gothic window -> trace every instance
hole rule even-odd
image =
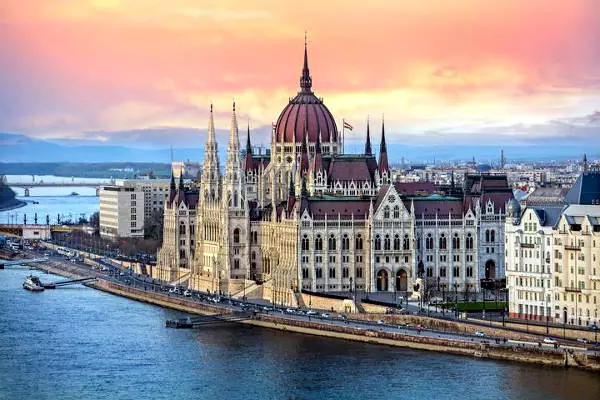
[[[334,279],[335,279],[336,275],[336,271],[335,268],[329,268],[329,278]]]
[[[455,251],[456,250],[460,249],[460,238],[459,238],[457,233],[455,233],[452,242],[452,247]]]
[[[468,250],[472,250],[473,248],[473,238],[470,232],[468,235],[467,233],[466,243],[466,247]]]
[[[301,243],[301,249],[304,251],[308,251],[309,249],[309,240],[307,234],[303,235]]]
[[[355,250],[362,250],[363,248],[363,240],[360,234],[355,238]]]
[[[256,252],[253,251],[251,254],[251,259],[254,260],[256,259]]]
[[[384,240],[384,250],[390,250],[391,246],[391,242],[390,237],[388,234],[386,234]]]
[[[489,200],[486,206],[486,213],[491,214],[494,212],[494,208],[493,203]]]
[[[432,267],[428,267],[426,270],[426,276],[429,277],[433,277],[433,269]]]
[[[234,269],[239,269],[240,267],[240,260],[236,258],[235,260],[234,258]]]
[[[486,243],[489,243],[490,241],[490,231],[489,229],[485,231],[485,239]]]
[[[384,219],[389,219],[390,217],[390,210],[389,206],[385,206],[384,211]]]
[[[432,234],[427,234],[426,241],[426,250],[432,250],[434,247],[434,241],[431,235]]]
[[[490,242],[494,243],[495,241],[495,230],[491,230],[490,233]]]
[[[347,234],[344,234],[342,240],[342,250],[349,250],[349,242],[350,242]]]
[[[323,241],[321,235],[317,235],[316,239],[315,240],[315,250],[318,251],[322,251],[323,247]]]
[[[444,234],[442,234],[439,240],[439,248],[443,250],[445,250],[447,247],[447,239]]]
[[[417,250],[421,250],[421,239],[418,235],[416,238],[416,248]]]
[[[321,279],[322,277],[322,268],[316,268],[315,271],[316,279]]]
[[[393,218],[397,219],[400,218],[400,209],[398,205],[396,205],[393,210]]]
[[[180,249],[180,258],[183,259],[186,257],[185,249]]]
[[[446,275],[446,267],[441,267],[440,270],[440,277],[446,277],[447,273]]]
[[[184,223],[181,223],[179,227],[179,234],[184,235],[185,235],[186,231],[186,227]]]
[[[333,234],[329,237],[328,242],[328,247],[329,251],[335,251],[336,249],[336,239],[334,235]]]
[[[308,279],[309,277],[309,272],[308,268],[303,268],[302,271],[302,278],[304,279]]]
[[[398,234],[397,233],[394,237],[394,250],[400,250],[400,238]]]
[[[404,235],[403,242],[403,250],[410,250],[410,240],[408,235]]]
[[[238,244],[240,241],[240,232],[239,228],[235,228],[233,234],[233,240],[234,244]]]
[[[381,239],[379,235],[376,235],[375,240],[375,250],[381,250]]]

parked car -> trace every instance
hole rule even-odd
[[[286,313],[291,314],[295,314],[296,312],[295,310],[291,308],[287,308],[285,311]]]
[[[321,316],[323,318],[330,318],[330,314],[326,313],[322,313]]]
[[[184,292],[184,296],[187,297],[191,297],[192,295],[192,294],[189,290],[185,290]]]
[[[306,313],[306,315],[311,316],[315,316],[319,314],[316,311],[312,310],[308,310]]]
[[[379,325],[383,325],[386,323],[382,320],[378,320],[377,323]]]
[[[544,343],[549,344],[557,344],[557,341],[554,339],[547,337],[546,336],[543,340]]]
[[[481,331],[477,331],[473,334],[476,336],[480,337],[484,337],[487,335],[483,332]]]

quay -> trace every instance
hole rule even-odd
[[[233,322],[252,326],[340,339],[474,357],[519,362],[558,367],[571,367],[600,372],[600,354],[563,342],[559,348],[542,345],[540,337],[533,334],[526,334],[498,327],[480,327],[486,334],[486,338],[474,337],[466,328],[466,323],[455,321],[437,321],[433,318],[413,315],[357,315],[347,320],[319,316],[293,315],[267,307],[259,312],[243,313],[238,304],[228,301],[215,303],[157,291],[152,284],[142,280],[132,283],[132,277],[110,277],[83,264],[54,260],[38,266],[41,270],[74,279],[93,277],[98,278],[82,284],[112,294],[147,303],[188,313],[195,316],[188,319],[168,322],[170,326],[177,328],[197,328],[207,325]],[[423,330],[415,328],[415,321],[436,328]],[[391,318],[394,323],[371,320],[372,317]],[[401,320],[414,322],[404,325]]]

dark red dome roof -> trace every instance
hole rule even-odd
[[[305,126],[308,125],[307,132],[308,142],[316,142],[320,132],[322,142],[338,142],[338,136],[337,127],[334,118],[321,99],[317,98],[312,91],[312,80],[309,73],[306,48],[305,46],[304,61],[304,65],[300,82],[301,89],[297,96],[290,100],[289,104],[284,108],[279,117],[275,129],[275,137],[277,142],[297,143],[301,142],[304,134]]]

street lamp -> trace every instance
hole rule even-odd
[[[458,318],[458,298],[457,289],[458,285],[455,281],[454,283],[455,293],[455,318]]]
[[[566,339],[566,331],[567,313],[567,306],[563,307],[563,338]]]

